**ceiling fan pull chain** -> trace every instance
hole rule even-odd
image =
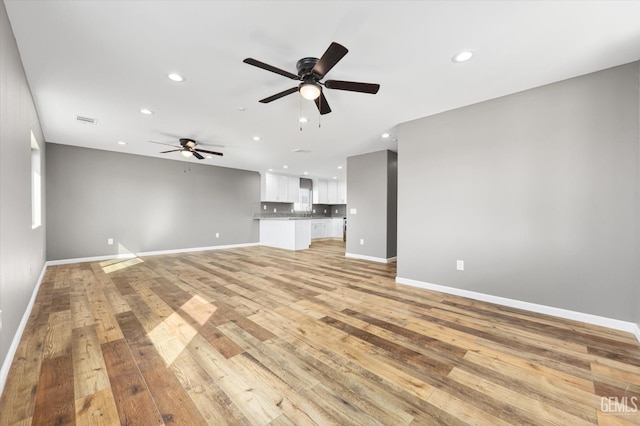
[[[302,124],[301,117],[302,119],[302,97],[299,97],[299,119],[298,119],[300,126],[300,131],[302,132],[303,129]]]

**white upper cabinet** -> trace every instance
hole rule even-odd
[[[261,201],[272,202],[288,202],[292,203],[299,202],[299,178],[269,173],[264,173],[261,179]]]
[[[337,204],[347,204],[347,188],[346,181],[342,180],[341,180],[336,183],[338,183],[337,192]]]
[[[313,196],[314,204],[328,204],[328,184],[327,180],[319,179],[314,180],[313,187]]]
[[[347,204],[346,189],[346,182],[341,180],[341,181],[334,180],[316,179],[313,184],[313,204],[327,204],[331,205],[336,204]]]
[[[338,204],[338,182],[334,180],[332,180],[327,182],[327,204]]]

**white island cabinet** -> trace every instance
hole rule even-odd
[[[260,221],[260,244],[266,246],[291,250],[301,250],[308,249],[311,242],[311,220],[307,219],[291,218],[262,218]]]

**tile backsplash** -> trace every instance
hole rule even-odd
[[[332,205],[322,204],[312,204],[312,216],[319,217],[345,217],[347,208],[345,204]],[[279,215],[283,215],[289,213],[300,213],[298,212],[294,212],[294,203],[262,202],[261,202],[260,205],[260,210],[259,214],[272,214],[276,213]]]
[[[319,204],[313,204],[312,209],[315,210],[314,216],[335,217],[346,217],[346,205],[344,204],[333,205]]]

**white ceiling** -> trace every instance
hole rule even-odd
[[[347,156],[386,149],[398,149],[393,127],[402,122],[640,59],[640,1],[321,1],[42,1],[4,0],[47,141],[57,143],[181,160],[179,153],[159,154],[165,148],[148,141],[175,143],[177,137],[191,137],[202,142],[224,145],[224,156],[204,160],[200,163],[260,171],[272,168],[276,171],[322,177],[343,176]],[[268,104],[258,104],[258,100],[296,85],[289,79],[243,63],[244,58],[251,57],[294,73],[297,59],[308,56],[320,57],[333,40],[349,48],[349,52],[325,78],[379,83],[382,89],[375,95],[328,90],[324,91],[333,112],[320,118],[314,104],[293,94]],[[476,53],[471,61],[456,65],[450,58],[463,49]],[[175,71],[187,77],[184,83],[173,83],[165,75]],[[76,115],[99,119],[96,126],[78,123]],[[138,110],[149,107],[156,114],[145,117]],[[300,132],[300,111],[309,119]],[[310,149],[311,153],[292,153],[293,149]],[[391,138],[381,139],[383,132],[391,132]]]

